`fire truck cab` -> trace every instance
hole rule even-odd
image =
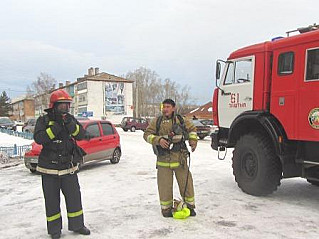
[[[213,114],[214,122],[220,129],[212,134],[212,149],[222,151],[234,147],[233,156],[233,172],[239,187],[245,192],[252,195],[266,195],[276,190],[282,178],[299,177],[305,177],[311,184],[319,185],[319,29],[316,24],[308,27],[297,29],[301,34],[289,36],[282,38],[276,38],[270,41],[246,47],[231,53],[226,61],[218,60],[216,66],[216,81],[217,87],[214,92],[213,99]],[[224,69],[221,73],[221,64],[224,64]]]

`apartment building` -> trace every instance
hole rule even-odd
[[[103,72],[99,72],[99,68],[91,68],[88,69],[88,73],[78,79],[74,82],[66,81],[65,84],[59,83],[58,89],[65,89],[73,99],[73,102],[71,108],[71,113],[76,116],[87,116],[91,118],[101,119],[102,118],[110,120],[115,123],[119,123],[124,116],[133,116],[133,81]],[[44,109],[48,107],[49,94],[44,95],[39,95],[35,97],[36,106],[35,109],[35,115],[38,116],[44,113]]]
[[[14,120],[20,121],[24,122],[31,118],[34,118],[35,116],[35,103],[33,98],[29,96],[22,96],[11,100],[12,112],[12,116],[10,117]]]

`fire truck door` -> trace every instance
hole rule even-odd
[[[302,78],[300,82],[299,93],[300,96],[299,101],[298,130],[298,139],[302,140],[311,141],[319,141],[319,99],[318,95],[319,89],[319,53],[318,43],[315,45],[307,48],[309,49],[305,49],[305,60],[306,64],[305,69],[305,73]]]
[[[245,111],[249,111],[253,109],[253,96],[254,74],[254,63],[255,61],[253,56],[247,57],[238,59],[231,61],[226,64],[220,87],[223,90],[219,90],[218,103],[218,107],[219,123],[220,127],[229,128],[236,117]]]

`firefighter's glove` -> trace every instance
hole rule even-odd
[[[197,146],[197,141],[195,140],[189,140],[189,144],[191,148],[191,151],[194,152]]]
[[[69,124],[70,123],[74,120],[72,116],[70,114],[66,113],[67,114],[62,114],[62,118],[65,125]]]
[[[170,145],[169,141],[164,138],[161,138],[159,142],[160,146],[165,149],[168,149]]]
[[[72,134],[76,129],[76,120],[69,114],[64,114],[63,116],[63,120],[64,124],[66,127],[69,133]]]

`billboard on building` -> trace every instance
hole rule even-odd
[[[124,105],[125,99],[124,92],[125,84],[122,82],[107,82],[105,88],[105,111],[107,112],[111,112],[118,115],[125,114],[125,109]]]

